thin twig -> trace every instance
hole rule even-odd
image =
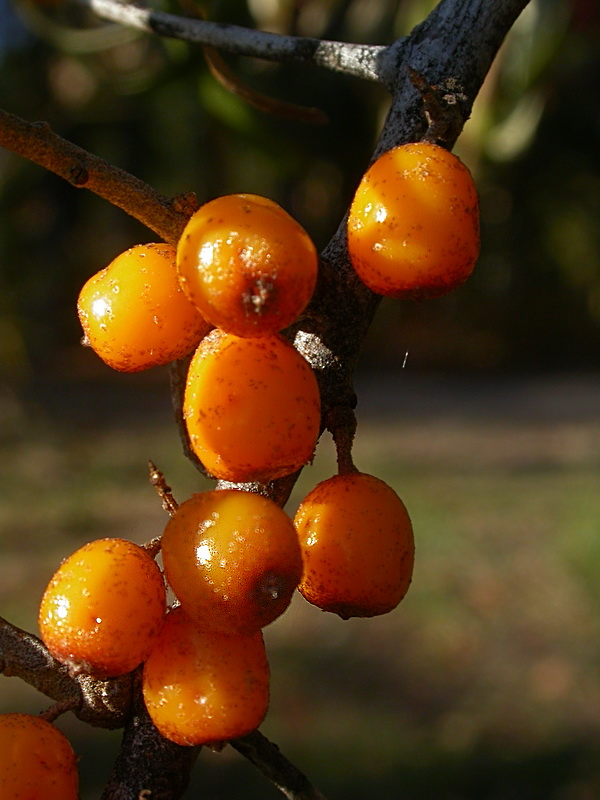
[[[149,474],[149,480],[152,486],[154,486],[162,502],[162,507],[171,517],[174,516],[179,506],[173,495],[171,487],[167,483],[163,473],[156,466],[153,461],[148,460]]]
[[[307,777],[280,752],[279,748],[260,732],[257,730],[247,736],[230,741],[230,745],[257,767],[289,800],[325,800],[324,795],[315,787],[310,782]]]
[[[27,121],[0,109],[0,145],[8,150],[26,158],[56,174],[78,188],[85,188],[110,202],[141,222],[167,242],[176,244],[190,216],[199,205],[192,192],[170,199],[160,194],[143,181],[72,143],[55,133],[47,123]]]
[[[66,700],[60,700],[39,714],[39,716],[48,722],[53,722],[63,714],[69,711],[75,711],[79,705],[75,698],[71,698]]]
[[[327,116],[318,108],[302,106],[297,104],[265,95],[244,84],[228,65],[215,47],[204,45],[202,49],[206,63],[214,79],[229,92],[238,97],[249,106],[265,113],[299,122],[322,125],[328,122]],[[206,20],[207,16],[204,9],[191,0],[179,0],[183,10],[190,18]]]
[[[380,81],[380,57],[387,48],[383,46],[326,41],[308,37],[299,37],[258,31],[235,25],[181,17],[167,13],[144,8],[117,0],[78,0],[81,4],[91,9],[101,18],[149,33],[215,47],[233,53],[274,61],[305,61],[327,69],[367,80]]]
[[[203,52],[206,63],[212,75],[225,89],[239,97],[247,104],[265,113],[294,121],[310,124],[322,125],[328,122],[327,115],[319,108],[303,106],[264,95],[242,84],[235,74],[230,69],[216,48],[204,45]]]

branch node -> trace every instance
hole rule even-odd
[[[170,201],[171,208],[176,212],[190,217],[200,206],[196,193],[192,191],[173,196]]]
[[[80,163],[75,163],[68,168],[66,174],[66,180],[74,186],[79,187],[83,186],[89,181],[89,174],[87,169]]]

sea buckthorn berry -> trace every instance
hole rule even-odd
[[[180,745],[198,745],[220,742],[246,735],[256,729],[265,717],[269,702],[269,667],[261,630],[249,636],[223,634],[205,629],[187,615],[182,607],[178,606],[170,611],[155,647],[143,667],[143,694],[147,710],[153,722],[163,736]]]
[[[238,482],[258,481],[263,483],[291,473],[303,466],[313,455],[320,429],[320,395],[315,375],[305,358],[286,340],[278,334],[259,338],[242,338],[214,329],[200,344],[190,363],[185,390],[183,411],[192,448],[209,472],[218,478]]]
[[[39,608],[39,627],[42,639],[53,655],[76,671],[87,672],[99,678],[113,677],[130,672],[143,661],[150,651],[164,621],[166,610],[166,592],[163,576],[157,564],[141,546],[123,539],[106,538],[87,543],[65,559],[48,584]]]
[[[185,611],[206,627],[228,633],[252,633],[270,623],[286,609],[302,575],[302,558],[295,528],[287,514],[270,499],[250,492],[224,489],[195,494],[181,505],[167,524],[162,539],[162,555],[166,578]]]
[[[386,296],[424,298],[445,294],[463,283],[470,275],[478,258],[480,245],[478,195],[469,170],[456,156],[438,145],[421,142],[399,146],[384,153],[372,164],[363,177],[353,199],[347,225],[349,254],[353,266],[360,279],[375,293]]]
[[[404,504],[393,489],[380,479],[366,473],[352,472],[335,476],[318,484],[300,504],[294,520],[300,541],[305,568],[299,589],[305,599],[324,610],[333,612],[344,618],[374,616],[389,612],[397,606],[408,590],[412,577],[414,558],[414,545],[412,525]]]
[[[39,717],[23,713],[0,714],[0,797],[5,800],[79,800],[77,762],[75,754],[68,740],[54,725]]]
[[[86,282],[78,297],[78,312],[86,341],[105,363],[118,371],[135,372],[166,364],[189,353],[212,327],[186,297],[181,288],[177,277],[175,261],[176,250],[171,244],[139,244],[124,252]]]
[[[278,332],[294,322],[310,300],[315,287],[318,267],[318,258],[314,244],[304,229],[273,200],[250,194],[235,194],[217,198],[200,207],[190,219],[179,242],[177,256],[179,278],[185,292],[207,320],[226,331],[241,336],[255,337]]]

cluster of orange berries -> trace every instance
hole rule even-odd
[[[39,610],[40,635],[51,653],[74,670],[105,678],[125,674],[142,665],[143,693],[148,712],[161,733],[181,746],[226,741],[254,730],[264,719],[269,701],[269,668],[261,630],[285,611],[296,588],[310,603],[344,617],[381,615],[396,607],[408,590],[413,570],[414,548],[412,525],[404,504],[393,489],[379,479],[351,468],[318,484],[300,504],[293,520],[273,500],[242,489],[221,489],[195,494],[174,511],[161,537],[162,571],[148,549],[123,539],[109,538],[87,543],[64,561],[45,590]],[[316,286],[318,259],[314,245],[300,225],[271,200],[245,194],[218,198],[201,207],[190,219],[176,248],[161,243],[133,247],[88,281],[80,293],[78,309],[86,340],[107,364],[121,371],[138,371],[192,354],[186,385],[183,412],[192,448],[211,475],[226,481],[264,483],[295,472],[312,457],[320,429],[320,396],[313,368],[280,333],[302,314]],[[440,147],[421,143],[399,147],[381,156],[366,173],[356,193],[348,220],[348,251],[357,274],[375,292],[395,296],[431,296],[445,292],[466,280],[478,255],[477,197],[470,175],[459,160]],[[166,584],[178,600],[167,610]]]

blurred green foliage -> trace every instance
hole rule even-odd
[[[385,302],[366,346],[370,362],[386,367],[399,366],[408,350],[413,369],[587,368],[600,356],[600,111],[595,92],[600,70],[600,10],[594,0],[532,0],[512,31],[479,97],[456,150],[475,173],[481,194],[483,245],[481,263],[469,283],[451,296],[421,304]],[[46,120],[63,136],[137,175],[167,195],[194,189],[201,201],[235,190],[269,194],[294,213],[321,247],[335,230],[370,156],[389,99],[381,87],[302,65],[281,65],[227,56],[228,63],[244,83],[269,96],[321,108],[330,117],[328,126],[314,126],[277,119],[250,108],[219,85],[208,71],[200,47],[154,38],[92,20],[85,10],[65,4],[39,7],[28,0],[0,0],[0,106],[29,120]],[[82,281],[130,245],[154,236],[120,211],[11,154],[0,151],[0,371],[14,377],[45,369],[77,371],[80,366],[75,300]],[[290,33],[384,44],[407,32],[424,17],[433,3],[421,0],[213,0],[203,6],[210,18]],[[166,0],[159,6],[179,14],[185,6]]]

